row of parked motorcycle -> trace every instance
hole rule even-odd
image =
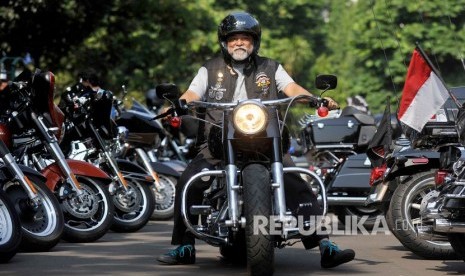
[[[368,146],[378,127],[380,119],[349,106],[331,116],[321,118],[316,115],[305,115],[300,121],[302,128],[300,140],[300,150],[293,153],[301,166],[308,166],[323,179],[328,197],[328,204],[342,223],[347,215],[358,217],[367,228],[374,226],[377,216],[384,216],[389,229],[404,246],[420,257],[427,259],[465,259],[465,117],[465,108],[459,104],[465,99],[465,86],[450,89],[457,99],[449,99],[420,133],[410,130],[402,130],[394,114],[390,118],[392,129],[392,144],[380,166],[374,167],[367,156]]]
[[[126,109],[123,100],[118,99],[109,91],[86,91],[81,83],[71,86],[62,96],[59,107],[54,104],[54,75],[50,72],[22,73],[0,93],[0,156],[3,162],[0,168],[0,227],[0,262],[7,262],[20,249],[32,251],[48,251],[62,239],[72,242],[90,242],[100,239],[109,229],[119,232],[134,232],[145,226],[149,219],[168,219],[173,215],[174,197],[177,179],[186,166],[186,155],[192,147],[192,140],[185,138],[181,147],[176,131],[154,119],[154,113],[141,103],[134,101],[130,110]],[[293,151],[294,155],[303,157],[300,165],[309,168],[320,178],[308,177],[308,182],[317,193],[321,186],[319,180],[323,181],[329,206],[342,222],[346,216],[357,216],[367,228],[372,227],[380,215],[385,215],[389,228],[404,246],[424,258],[450,259],[465,256],[465,220],[463,216],[465,184],[465,166],[463,129],[465,116],[450,100],[427,125],[423,132],[405,136],[394,119],[393,150],[384,160],[384,165],[373,169],[366,154],[370,142],[376,132],[379,120],[367,113],[351,106],[324,118],[314,115],[306,115],[301,121],[300,151]],[[452,90],[460,99],[465,99],[465,88],[457,88]],[[195,134],[191,131],[183,136],[191,137]]]
[[[118,232],[134,232],[145,226],[150,219],[170,219],[174,211],[174,197],[177,179],[186,166],[185,154],[188,146],[179,146],[179,139],[159,122],[153,119],[154,113],[136,101],[131,109],[126,109],[123,100],[117,98],[109,91],[88,89],[80,83],[72,86],[63,94],[59,105],[54,104],[55,78],[52,72],[36,70],[35,72],[25,71],[8,84],[0,93],[0,158],[0,214],[0,262],[6,262],[14,256],[17,250],[32,251],[48,251],[62,239],[71,242],[90,242],[98,240],[110,230]]]

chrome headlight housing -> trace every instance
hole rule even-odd
[[[125,143],[127,140],[127,136],[128,138],[129,131],[126,127],[122,126],[118,126],[117,129],[118,133],[117,136],[117,140],[121,143]]]
[[[235,129],[240,132],[246,135],[253,135],[263,131],[266,127],[268,119],[268,114],[266,109],[263,105],[258,102],[254,101],[244,101],[235,108],[233,112],[233,124]]]

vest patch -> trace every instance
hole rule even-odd
[[[255,82],[256,83],[258,88],[262,91],[262,95],[266,96],[268,94],[271,82],[269,77],[263,72],[261,72],[256,75]]]
[[[225,94],[226,90],[227,89],[223,88],[223,84],[224,76],[222,72],[218,72],[217,77],[216,83],[214,86],[210,86],[208,93],[209,97],[213,99],[220,100],[224,97],[224,92]]]

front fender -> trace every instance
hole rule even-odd
[[[17,164],[24,175],[29,176],[34,176],[45,182],[46,180],[45,176],[43,175],[39,172],[27,166],[21,164]],[[2,164],[0,166],[1,175],[6,176],[4,177],[10,178],[14,177],[11,170],[6,166],[7,165]]]
[[[106,180],[106,182],[111,182],[111,178],[104,171],[97,167],[89,163],[83,161],[67,159],[67,163],[73,173],[77,176],[84,176],[93,178],[97,178]],[[53,191],[55,190],[57,183],[61,182],[66,178],[56,162],[44,168],[41,172],[46,178],[46,185]]]
[[[133,179],[138,181],[142,181],[148,183],[153,183],[154,180],[147,170],[137,164],[136,164],[124,159],[116,159],[116,162],[118,167],[125,178]]]
[[[166,161],[162,162],[150,162],[150,163],[152,167],[157,173],[165,175],[172,176],[176,178],[179,178],[187,166],[186,163],[179,161],[181,162],[171,161]]]

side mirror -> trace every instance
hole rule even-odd
[[[171,101],[173,101],[179,98],[181,93],[180,92],[179,88],[174,84],[170,83],[163,83],[156,86],[156,94],[159,99],[167,99]]]
[[[318,75],[315,80],[315,85],[317,89],[322,90],[331,90],[336,88],[337,86],[337,76],[333,75]]]

